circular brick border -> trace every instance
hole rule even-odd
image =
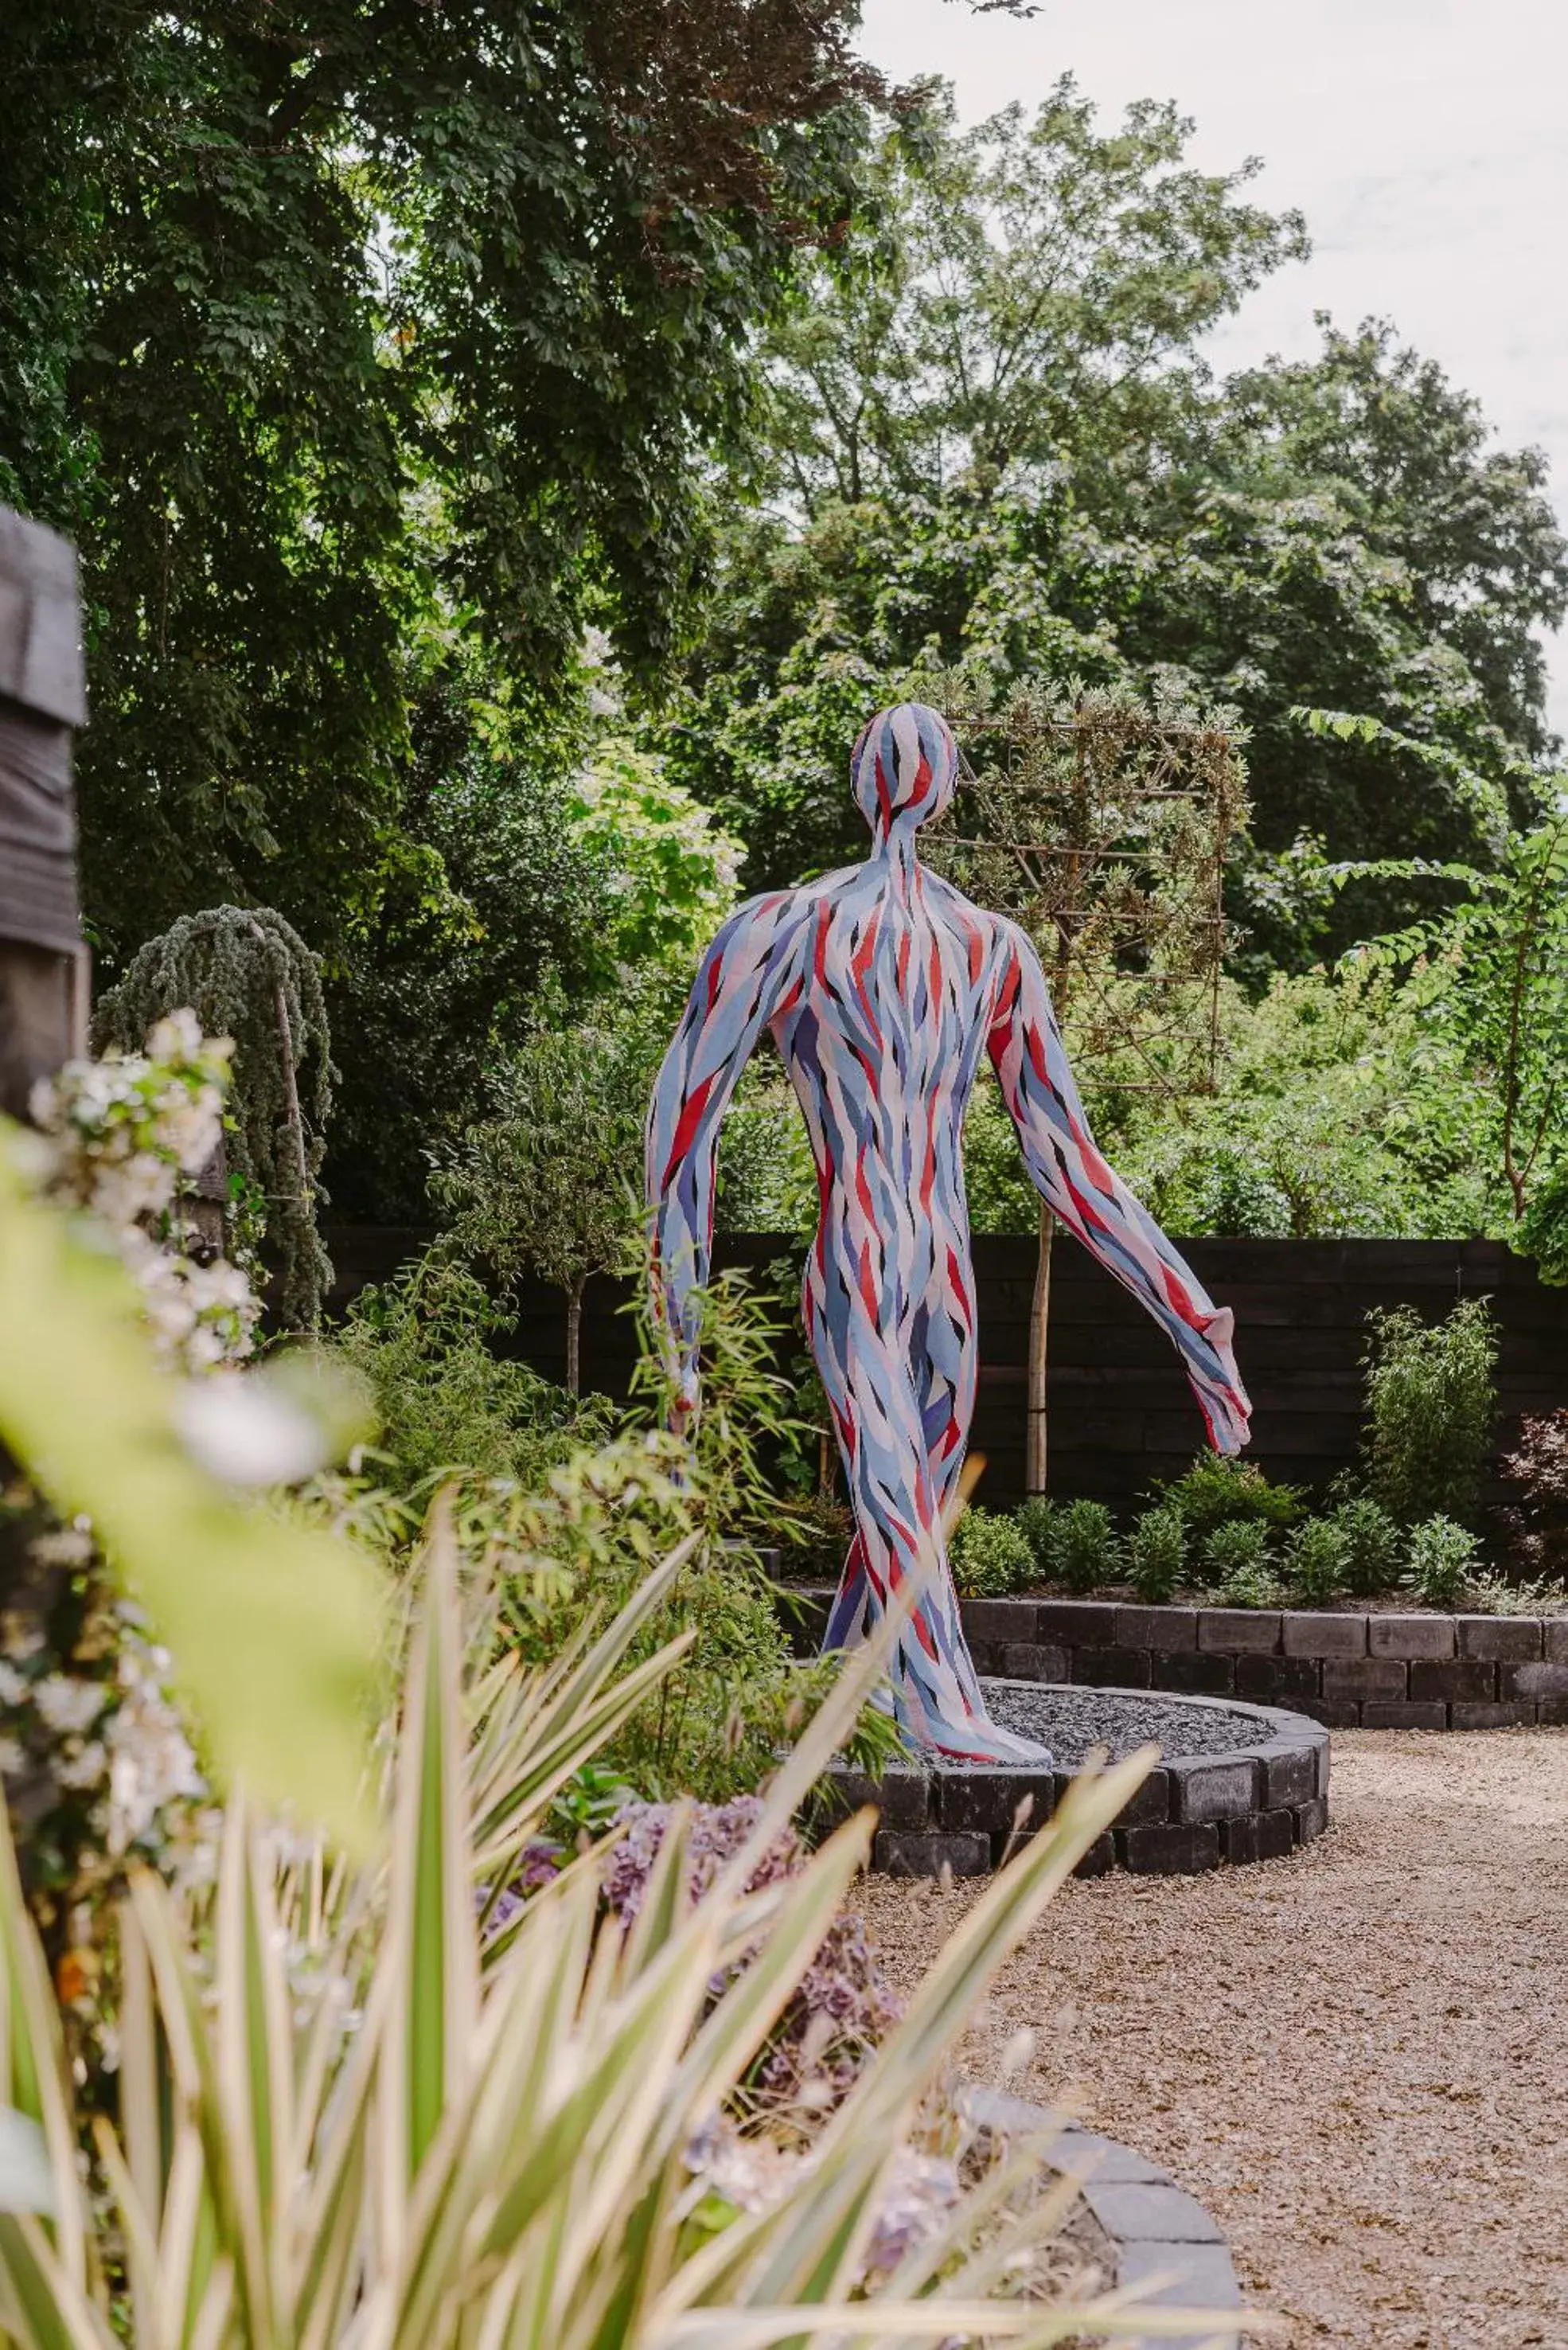
[[[1186,1874],[1282,1856],[1322,1834],[1328,1824],[1329,1732],[1317,1723],[1288,1711],[1226,1699],[1187,1698],[1193,1710],[1239,1713],[1255,1720],[1259,1735],[1251,1747],[1168,1758],[1151,1770],[1113,1826],[1097,1838],[1078,1866],[1079,1875],[1102,1875],[1118,1867],[1140,1874]],[[871,1866],[894,1876],[982,1876],[1002,1865],[1020,1832],[1020,1810],[1028,1802],[1024,1832],[1051,1815],[1075,1773],[1020,1766],[946,1768],[938,1763],[891,1770],[877,1779],[843,1770],[830,1774],[830,1807],[836,1812],[874,1804],[880,1813]]]
[[[1018,1597],[960,1602],[962,1623],[978,1671],[984,1676],[1228,1697],[1290,1708],[1333,1729],[1464,1731],[1518,1726],[1568,1726],[1568,1616],[1547,1617],[1156,1607],[1106,1601]],[[832,1593],[797,1586],[786,1601],[801,1646],[815,1649],[826,1623]]]
[[[1155,2330],[1159,2310],[1186,2309],[1217,2313],[1241,2309],[1241,2296],[1230,2251],[1220,2230],[1205,2209],[1164,2170],[1116,2142],[1063,2121],[1047,2109],[1002,2092],[971,2086],[964,2093],[967,2111],[981,2126],[1010,2137],[1039,2136],[1043,2161],[1052,2171],[1076,2179],[1083,2200],[1114,2247],[1118,2290],[1150,2285],[1138,2302],[1155,2323],[1128,2350],[1191,2350],[1193,2336],[1163,2334]],[[1240,2350],[1241,2334],[1229,2330],[1205,2338],[1212,2350]]]

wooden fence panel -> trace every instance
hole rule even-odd
[[[1199,1240],[1181,1246],[1214,1298],[1236,1311],[1238,1356],[1254,1404],[1252,1455],[1270,1474],[1320,1486],[1355,1460],[1359,1438],[1366,1317],[1371,1307],[1409,1304],[1435,1322],[1461,1296],[1490,1296],[1501,1325],[1500,1445],[1511,1443],[1521,1414],[1568,1405],[1568,1291],[1542,1286],[1532,1267],[1495,1242]],[[1073,1242],[1062,1235],[1054,1262],[1050,1343],[1050,1487],[1061,1496],[1091,1495],[1124,1510],[1158,1478],[1179,1474],[1202,1442],[1201,1420],[1174,1350],[1137,1305]],[[1033,1240],[981,1236],[975,1243],[981,1360],[972,1441],[988,1460],[980,1498],[1004,1506],[1022,1497],[1028,1312],[1033,1275]],[[624,1394],[638,1348],[626,1285],[596,1280],[584,1301],[584,1382],[610,1394]],[[340,1228],[328,1236],[338,1274],[338,1305],[369,1279],[383,1278],[430,1236],[421,1231]],[[514,1351],[547,1376],[560,1378],[564,1364],[564,1315],[559,1294],[528,1284],[522,1294]],[[722,1236],[716,1263],[756,1274],[797,1252],[797,1243],[770,1236]]]

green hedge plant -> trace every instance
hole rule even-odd
[[[1293,1530],[1287,1540],[1284,1572],[1293,1596],[1309,1607],[1325,1606],[1343,1594],[1347,1586],[1349,1565],[1348,1545],[1344,1534],[1333,1518],[1310,1518]]]
[[[1140,1599],[1152,1606],[1168,1603],[1183,1580],[1186,1563],[1186,1527],[1179,1510],[1168,1503],[1144,1512],[1130,1529],[1126,1546],[1127,1578]]]
[[[1397,1587],[1405,1564],[1406,1540],[1397,1522],[1380,1503],[1367,1495],[1344,1501],[1331,1513],[1330,1522],[1337,1528],[1345,1549],[1345,1590],[1352,1596],[1366,1599],[1382,1596]]]
[[[1053,1569],[1054,1576],[1075,1592],[1092,1592],[1116,1579],[1122,1565],[1121,1550],[1110,1510],[1100,1503],[1080,1498],[1064,1505],[1056,1513],[1052,1544]]]
[[[1271,1482],[1255,1464],[1207,1452],[1199,1455],[1182,1477],[1156,1486],[1156,1500],[1179,1511],[1190,1535],[1200,1541],[1220,1525],[1235,1522],[1257,1522],[1268,1529],[1285,1530],[1304,1514],[1305,1500],[1300,1488]]]
[[[1041,1579],[1050,1579],[1054,1574],[1054,1535],[1058,1512],[1056,1503],[1044,1494],[1028,1496],[1014,1513],[1014,1522],[1030,1545],[1036,1573]]]
[[[1367,1416],[1365,1444],[1368,1485],[1375,1498],[1405,1526],[1438,1514],[1473,1524],[1479,1512],[1481,1478],[1490,1455],[1496,1416],[1497,1325],[1486,1299],[1465,1299],[1438,1326],[1426,1326],[1411,1306],[1375,1311],[1368,1315],[1368,1345],[1364,1357]]]
[[[969,1507],[958,1522],[948,1548],[955,1586],[962,1598],[1002,1597],[1029,1583],[1034,1573],[1034,1554],[1014,1518],[977,1506]]]
[[[1479,1562],[1479,1544],[1468,1528],[1442,1513],[1435,1513],[1411,1528],[1407,1556],[1407,1583],[1417,1597],[1429,1607],[1449,1610],[1459,1604]]]
[[[1277,1604],[1278,1585],[1270,1562],[1270,1527],[1259,1519],[1233,1519],[1216,1525],[1204,1542],[1202,1558],[1209,1584],[1224,1604],[1241,1607],[1262,1607]]]

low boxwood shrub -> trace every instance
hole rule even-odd
[[[1267,1523],[1258,1519],[1238,1519],[1221,1523],[1211,1530],[1202,1548],[1203,1565],[1210,1586],[1222,1604],[1240,1607],[1264,1607],[1278,1604],[1279,1586],[1269,1557],[1271,1529]]]
[[[971,1505],[959,1520],[948,1549],[955,1586],[962,1598],[1002,1597],[1032,1579],[1035,1571],[1034,1554],[1013,1517]]]
[[[1033,1558],[1036,1573],[1044,1579],[1054,1575],[1054,1542],[1058,1506],[1044,1494],[1029,1496],[1014,1512],[1014,1523],[1028,1543]]]
[[[1405,1563],[1407,1541],[1396,1520],[1372,1497],[1355,1497],[1341,1503],[1330,1513],[1331,1523],[1338,1529],[1345,1549],[1345,1590],[1354,1596],[1368,1598],[1384,1596],[1397,1587]]]
[[[1450,1609],[1458,1605],[1478,1564],[1479,1544],[1469,1530],[1449,1516],[1436,1513],[1413,1527],[1409,1534],[1406,1581],[1417,1598],[1435,1608]]]
[[[1309,1607],[1324,1606],[1341,1595],[1348,1585],[1348,1543],[1333,1518],[1310,1518],[1293,1530],[1288,1538],[1285,1555],[1285,1575],[1293,1596]]]
[[[1305,1496],[1299,1487],[1272,1482],[1255,1464],[1207,1452],[1199,1455],[1181,1477],[1156,1486],[1156,1502],[1178,1509],[1191,1536],[1201,1540],[1220,1525],[1235,1522],[1258,1522],[1266,1528],[1283,1529],[1294,1524],[1305,1513]]]
[[[1091,1592],[1116,1579],[1122,1565],[1120,1546],[1110,1509],[1096,1502],[1079,1499],[1060,1507],[1055,1513],[1051,1550],[1054,1575],[1075,1592]]]
[[[1186,1561],[1186,1527],[1179,1510],[1168,1503],[1146,1511],[1135,1523],[1126,1542],[1127,1575],[1139,1598],[1151,1606],[1168,1602],[1182,1581]]]

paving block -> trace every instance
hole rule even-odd
[[[1330,1700],[1402,1700],[1407,1696],[1407,1665],[1401,1659],[1365,1658],[1357,1660],[1325,1660],[1323,1669],[1323,1697]]]
[[[1300,1711],[1311,1720],[1328,1729],[1352,1729],[1360,1725],[1361,1705],[1358,1700],[1330,1700],[1320,1697],[1315,1700],[1301,1701]]]
[[[1173,1792],[1172,1814],[1177,1821],[1210,1822],[1241,1816],[1254,1810],[1258,1804],[1257,1767],[1251,1756],[1227,1756],[1211,1758],[1171,1758],[1167,1762]]]
[[[1165,1655],[1192,1650],[1197,1645],[1197,1610],[1170,1607],[1122,1606],[1116,1609],[1115,1642],[1116,1646],[1146,1648]]]
[[[1044,2151],[1052,2168],[1104,2185],[1128,2183],[1168,2183],[1168,2173],[1132,2149],[1070,2123],[1051,2139]],[[980,2119],[986,2120],[992,2099],[1000,2100],[1002,2093],[987,2091],[980,2109]],[[1008,2126],[1005,2109],[999,2117],[999,2127]],[[968,2095],[972,2105],[977,2094],[971,2089]],[[1039,2108],[1025,2108],[1037,2116]],[[1021,2120],[1014,2127],[1029,2126]]]
[[[1116,1607],[1113,1603],[1064,1600],[1036,1602],[1035,1639],[1044,1643],[1054,1643],[1071,1648],[1090,1645],[1107,1647],[1115,1644]]]
[[[1002,1766],[944,1771],[935,1783],[938,1815],[944,1833],[977,1833],[1012,1832],[1017,1825],[1023,1834],[1033,1832],[1051,1815],[1054,1804],[1055,1781],[1052,1772]],[[1021,1804],[1030,1806],[1022,1823],[1017,1820]]]
[[[1100,1688],[1148,1689],[1151,1679],[1150,1652],[1144,1648],[1083,1647],[1072,1652],[1069,1668],[1073,1683]]]
[[[1542,1624],[1543,1655],[1548,1661],[1568,1662],[1568,1616],[1544,1619]]]
[[[1539,1701],[1537,1711],[1538,1721],[1542,1727],[1568,1727],[1568,1700],[1548,1698]]]
[[[1409,1670],[1409,1694],[1412,1700],[1453,1700],[1481,1701],[1496,1698],[1498,1666],[1490,1660],[1453,1658],[1444,1661],[1412,1661]]]
[[[1069,1653],[1060,1646],[1010,1642],[1001,1648],[1001,1671],[1003,1678],[1051,1683],[1064,1683],[1068,1679]]]
[[[1536,1700],[1511,1700],[1493,1703],[1467,1703],[1457,1700],[1450,1708],[1450,1721],[1453,1731],[1480,1731],[1535,1724],[1537,1718]]]
[[[1434,1700],[1426,1701],[1393,1702],[1367,1700],[1362,1709],[1362,1726],[1369,1730],[1408,1730],[1446,1731],[1449,1727],[1449,1708],[1445,1701]]]
[[[1296,1830],[1294,1812],[1290,1808],[1262,1810],[1255,1817],[1258,1858],[1265,1861],[1288,1856],[1294,1847]]]
[[[1568,1663],[1531,1661],[1499,1665],[1499,1697],[1552,1700],[1568,1699]]]
[[[1126,1867],[1132,1873],[1160,1874],[1199,1873],[1219,1866],[1220,1855],[1219,1825],[1211,1822],[1203,1824],[1179,1823],[1137,1827],[1117,1832]]]
[[[1277,1653],[1280,1648],[1282,1618],[1279,1611],[1211,1608],[1198,1613],[1198,1646],[1200,1651],[1231,1655]]]
[[[1227,1655],[1195,1653],[1151,1657],[1152,1686],[1159,1690],[1180,1694],[1230,1695],[1236,1687],[1236,1659]]]
[[[1231,2255],[1222,2244],[1206,2243],[1174,2247],[1166,2240],[1137,2240],[1123,2245],[1117,2271],[1118,2287],[1142,2286],[1158,2277],[1162,2280],[1148,2294],[1140,2294],[1137,2306],[1151,2308],[1232,2309],[1241,2303]],[[1157,2350],[1153,2333],[1137,2338],[1140,2350]],[[1189,2350],[1194,2337],[1187,2336]]]
[[[1362,1614],[1303,1611],[1287,1611],[1282,1618],[1282,1645],[1284,1657],[1313,1659],[1355,1659],[1367,1654],[1367,1617]]]
[[[1235,1694],[1267,1703],[1280,1703],[1293,1706],[1319,1693],[1321,1665],[1311,1657],[1284,1655],[1277,1657],[1243,1656],[1235,1659]]]
[[[877,1831],[873,1843],[872,1867],[893,1877],[936,1877],[947,1869],[955,1877],[986,1875],[992,1870],[991,1839],[981,1835],[886,1829]]]
[[[1317,1796],[1308,1803],[1293,1807],[1298,1845],[1305,1845],[1314,1840],[1325,1831],[1328,1825],[1328,1810],[1326,1797]]]
[[[1542,1651],[1542,1624],[1538,1618],[1469,1616],[1456,1618],[1459,1656],[1503,1661],[1520,1661],[1541,1658]]]
[[[1174,2184],[1161,2181],[1116,2183],[1089,2181],[1084,2189],[1085,2201],[1107,2231],[1122,2244],[1154,2242],[1175,2245],[1222,2244],[1221,2231],[1199,2202]]]
[[[961,1621],[969,1641],[988,1640],[1002,1643],[1034,1640],[1038,1603],[1008,1598],[962,1599],[960,1604]]]
[[[1431,1615],[1386,1615],[1368,1617],[1368,1651],[1371,1656],[1428,1660],[1454,1658],[1456,1651],[1456,1635],[1452,1617]]]
[[[882,1828],[923,1829],[933,1825],[932,1783],[923,1772],[894,1768],[877,1778],[842,1768],[829,1773],[816,1790],[814,1807],[824,1825],[830,1825],[869,1804],[877,1808]]]
[[[1115,1824],[1118,1828],[1164,1822],[1171,1817],[1170,1777],[1167,1767],[1153,1768],[1132,1795]],[[1055,1774],[1055,1804],[1060,1806],[1075,1773],[1060,1772]]]
[[[1095,1840],[1080,1859],[1074,1871],[1075,1877],[1094,1877],[1112,1873],[1116,1866],[1116,1846],[1111,1832],[1106,1831]]]
[[[1325,1736],[1316,1744],[1315,1751],[1317,1772],[1316,1793],[1321,1796],[1326,1796],[1329,1790],[1332,1762],[1332,1740]]]
[[[1265,1808],[1276,1808],[1312,1799],[1318,1793],[1316,1742],[1294,1742],[1266,1748],[1261,1756],[1262,1800]]]

